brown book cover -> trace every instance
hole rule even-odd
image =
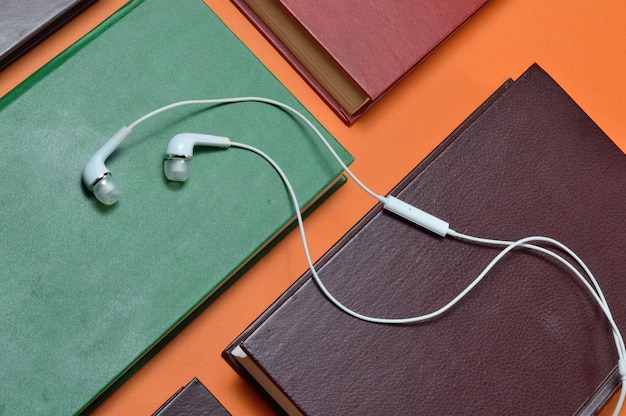
[[[0,70],[1,70],[83,10],[97,0],[1,0],[0,5]]]
[[[204,385],[196,378],[195,378],[178,391],[155,412],[152,416],[229,416],[230,414]]]
[[[435,0],[400,1],[385,2],[376,0],[316,0],[231,0],[235,4],[346,124],[351,124],[437,48],[489,1],[487,0],[462,0],[443,2]]]
[[[518,248],[505,257],[474,290],[444,315],[426,323],[398,326],[365,323],[338,310],[322,294],[307,272],[227,349],[223,355],[243,376],[254,376],[292,415],[365,414],[423,415],[438,414],[550,415],[595,414],[618,386],[617,354],[610,329],[598,306],[573,273],[547,256]],[[601,285],[619,327],[626,328],[626,255],[626,157],[559,85],[536,64],[517,80],[505,84],[390,193],[448,222],[455,231],[483,237],[514,240],[533,235],[551,236],[569,246],[585,261]],[[317,263],[318,273],[331,293],[349,308],[371,316],[397,318],[424,314],[443,307],[472,281],[502,249],[429,234],[377,207],[372,210]]]

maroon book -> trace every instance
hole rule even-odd
[[[346,124],[351,124],[428,56],[482,7],[486,4],[488,0],[458,0],[452,1],[424,0],[402,1],[356,0],[232,0],[238,7],[337,114]]]
[[[365,323],[342,312],[325,298],[307,272],[228,348],[223,355],[240,373],[259,385],[291,414],[385,414],[402,415],[461,414],[552,415],[595,414],[618,387],[617,354],[609,326],[598,305],[570,270],[543,254],[518,248],[505,257],[474,290],[443,316],[421,324],[398,326]],[[482,237],[515,240],[534,234],[556,238],[571,248],[586,262],[603,289],[619,328],[626,330],[626,215],[626,156],[583,111],[540,67],[534,65],[516,81],[508,81],[390,193],[448,222],[453,230]],[[396,318],[420,315],[442,308],[474,279],[502,248],[464,242],[451,237],[441,238],[425,232],[378,207],[374,208],[317,263],[318,273],[332,294],[348,307],[370,316]]]

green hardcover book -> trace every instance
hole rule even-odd
[[[309,116],[305,109],[200,0],[134,0],[0,100],[0,137],[4,146],[0,166],[0,415],[31,415],[74,414],[91,408],[139,365],[256,258],[291,225],[295,212],[279,176],[263,158],[242,149],[195,150],[192,177],[183,185],[168,182],[163,175],[163,158],[169,138],[182,131],[222,136],[257,147],[275,159],[291,181],[303,209],[313,206],[343,181],[342,170],[315,135],[302,122],[281,109],[255,102],[173,109],[138,125],[106,163],[125,192],[119,202],[110,208],[100,204],[80,181],[85,162],[119,129],[158,107],[181,100],[247,96],[261,96],[287,103]],[[315,120],[346,164],[353,159]]]

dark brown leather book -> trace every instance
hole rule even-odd
[[[242,374],[261,386],[290,413],[313,415],[348,414],[439,415],[447,414],[548,415],[594,414],[618,387],[617,354],[610,329],[597,304],[570,270],[545,255],[518,248],[503,259],[478,286],[443,316],[425,323],[400,326],[367,323],[351,317],[329,303],[307,272],[227,349],[223,356]],[[619,327],[626,329],[626,232],[626,157],[573,100],[536,64],[517,80],[505,84],[393,190],[392,194],[448,222],[455,231],[483,237],[514,240],[533,235],[553,237],[570,247],[585,261],[601,285]],[[434,236],[379,208],[374,208],[317,263],[318,273],[331,293],[347,306],[369,316],[398,318],[426,314],[445,305],[475,279],[501,248]]]
[[[5,67],[45,38],[87,7],[97,0],[1,0],[0,5],[0,71]]]
[[[230,414],[204,385],[196,378],[195,378],[176,393],[153,414],[153,416],[229,416]]]
[[[459,0],[443,2],[438,0],[389,1],[369,0],[318,0],[314,1],[292,0],[231,0],[346,124],[351,124],[417,66],[486,4],[488,0]]]

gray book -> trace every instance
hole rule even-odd
[[[3,69],[82,11],[97,0],[2,0],[0,4],[0,70]]]

